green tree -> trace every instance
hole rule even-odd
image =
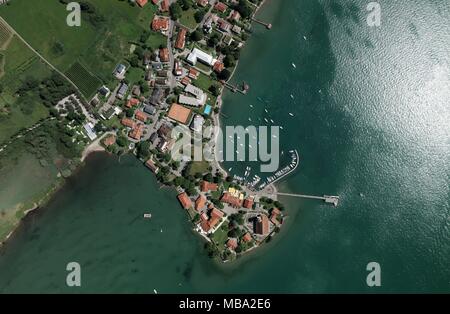
[[[201,40],[202,40],[203,36],[201,32],[202,31],[197,30],[193,32],[190,35],[190,39],[193,41],[197,42]]]
[[[182,9],[178,2],[174,2],[176,3],[171,4],[169,11],[170,11],[171,18],[176,21],[177,20],[182,16]]]

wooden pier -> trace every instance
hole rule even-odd
[[[229,89],[235,93],[238,92],[244,95],[246,95],[248,90],[249,90],[249,86],[244,81],[242,84],[242,89],[239,89],[237,85],[234,85],[230,83],[226,82],[225,81],[224,86]]]
[[[339,202],[339,196],[332,196],[326,195],[322,196],[318,196],[306,195],[298,194],[280,193],[280,192],[276,194],[280,196],[286,196],[302,198],[308,199],[323,200],[325,203],[335,205],[333,206],[337,206]]]
[[[264,22],[253,17],[252,20],[254,22],[264,26],[268,29],[270,30],[272,28],[272,24]]]

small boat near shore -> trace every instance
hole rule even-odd
[[[151,219],[152,218],[152,214],[150,213],[144,213],[143,217],[145,218],[143,219]]]

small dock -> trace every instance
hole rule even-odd
[[[272,24],[264,22],[264,21],[259,20],[255,18],[252,18],[252,21],[261,25],[265,26],[268,30],[272,29]]]
[[[244,95],[246,95],[249,89],[249,85],[244,82],[242,84],[242,89],[238,89],[240,88],[236,85],[231,84],[231,83],[226,82],[225,81],[224,86],[229,89],[233,92],[235,93],[238,92]]]
[[[277,193],[277,195],[282,196],[286,196],[302,198],[309,199],[323,200],[325,203],[334,205],[335,207],[338,206],[339,200],[340,199],[339,196],[328,196],[330,195],[319,196],[305,195],[299,194],[279,193]]]

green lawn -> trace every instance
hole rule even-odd
[[[215,81],[205,74],[200,72],[200,73],[197,79],[195,80],[193,80],[193,85],[194,85],[200,88],[205,91],[208,91],[211,85],[212,85],[216,82]]]
[[[220,251],[223,251],[225,247],[225,244],[228,239],[228,234],[229,230],[228,225],[227,223],[223,223],[219,229],[213,234],[211,239],[212,239],[217,246]]]
[[[33,77],[39,80],[47,76],[51,73],[49,68],[40,61],[33,52],[29,49],[15,36],[11,41],[6,50],[2,51],[0,55],[4,62],[4,67],[5,73],[0,79],[0,83],[3,87],[3,91],[0,95],[0,143],[5,141],[22,129],[32,126],[39,120],[48,116],[48,111],[46,107],[41,104],[38,94],[27,99],[34,108],[30,114],[24,114],[19,108],[22,104],[23,99],[16,95],[16,91],[26,77]]]
[[[191,175],[195,175],[198,172],[203,173],[201,174],[208,172],[209,163],[206,161],[194,161],[191,166],[189,174]]]
[[[179,18],[179,22],[190,29],[194,29],[197,25],[197,23],[195,20],[194,15],[197,10],[194,8],[189,8],[191,9],[182,12],[182,15],[180,19]]]
[[[142,9],[136,6],[132,6],[126,1],[87,0],[85,0],[93,5],[98,13],[104,18],[104,22],[94,26],[87,18],[87,13],[82,13],[83,19],[80,27],[69,27],[66,23],[67,11],[64,5],[55,0],[34,0],[32,6],[28,0],[14,0],[7,6],[0,6],[0,14],[11,25],[37,50],[61,71],[65,72],[77,61],[86,66],[89,71],[106,83],[113,79],[111,73],[118,62],[128,56],[131,43],[139,38],[144,29],[149,30],[150,24],[156,9],[154,5],[147,5]],[[63,51],[56,49],[54,45],[62,47]]]
[[[161,47],[167,47],[167,37],[162,34],[158,32],[152,32],[146,42],[146,45],[151,47],[153,49],[157,49]]]
[[[139,68],[130,67],[126,74],[126,77],[132,87],[133,84],[135,84],[141,80],[145,79],[144,78],[145,73],[143,69]]]

